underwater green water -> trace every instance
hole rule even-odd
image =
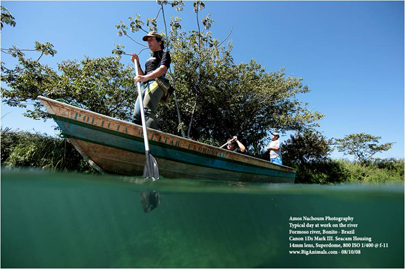
[[[3,168],[1,183],[1,267],[90,267],[95,268],[116,267],[231,267],[235,268],[274,267],[278,268],[327,267],[335,268],[342,267],[404,267],[404,185],[345,185],[333,186],[282,184],[261,184],[229,182],[161,179],[156,182],[141,183],[140,179],[112,176],[90,176],[79,174],[53,173],[37,171],[16,170],[12,171]],[[323,231],[319,228],[290,228],[291,223],[301,223],[290,218],[309,217],[354,217],[350,223],[358,226],[352,230],[359,237],[369,237],[373,246],[338,249],[339,253],[302,255],[290,252],[303,249],[292,247],[292,243],[303,243],[290,240],[290,236],[301,237],[289,231]],[[349,223],[325,220],[301,222],[315,224],[332,224]],[[353,250],[351,254],[347,254],[347,250]],[[327,247],[327,251],[336,249]]]

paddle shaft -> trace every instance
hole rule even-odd
[[[227,141],[225,144],[220,147],[221,148],[222,148],[230,142],[231,142],[235,139],[230,139],[232,140]]]
[[[146,155],[150,152],[149,145],[147,130],[146,125],[145,115],[144,111],[142,94],[140,82],[137,82],[138,93],[140,106],[141,116],[143,132],[144,140]],[[138,64],[136,59],[134,59],[135,71],[137,77],[138,75]],[[135,114],[135,109],[136,105],[135,103],[134,112],[134,116]]]

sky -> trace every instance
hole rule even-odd
[[[380,143],[395,142],[391,150],[374,155],[380,158],[404,158],[404,1],[398,1],[243,1],[205,1],[206,7],[201,11],[200,18],[209,14],[214,21],[211,29],[213,37],[221,41],[232,42],[234,64],[246,63],[255,58],[269,73],[285,68],[286,76],[303,78],[303,84],[309,87],[311,93],[301,94],[296,98],[307,104],[309,109],[325,114],[318,129],[326,138],[341,138],[350,134],[365,133],[381,137]],[[128,25],[128,18],[140,14],[142,19],[156,17],[159,7],[155,1],[124,1],[120,2],[96,1],[45,1],[41,2],[25,1],[2,1],[1,5],[7,8],[15,18],[16,28],[6,25],[1,32],[1,48],[9,48],[15,45],[21,49],[33,48],[35,41],[52,43],[58,52],[55,57],[43,56],[40,62],[56,69],[58,63],[67,60],[113,56],[111,52],[117,44],[124,45],[127,53],[138,52],[142,48],[128,38],[118,36],[115,26],[121,20]],[[55,123],[50,120],[44,122],[23,117],[21,109],[10,107],[1,103],[1,126],[53,135]],[[182,18],[183,30],[197,30],[196,19],[191,1],[185,1],[184,12],[177,12],[169,6],[165,6],[166,21],[172,16]],[[11,69],[17,61],[2,52],[1,59]],[[342,158],[353,159],[335,150],[331,156],[338,159]],[[142,32],[130,35],[141,43]],[[159,19],[158,24],[159,31],[164,31],[164,24]],[[40,55],[26,52],[27,56],[36,59]],[[140,62],[146,61],[147,53],[140,55]],[[121,62],[130,64],[130,59],[124,57]],[[289,136],[283,135],[280,140],[285,141]]]

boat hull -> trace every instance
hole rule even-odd
[[[144,168],[145,160],[145,151],[143,137],[142,126],[116,119],[43,97],[38,97],[61,129],[62,133],[93,166],[101,172],[121,174],[135,176],[141,176]],[[222,149],[152,129],[148,129],[148,136],[151,152],[158,164],[160,175],[167,178],[211,179],[222,180],[251,181],[290,183],[294,182],[295,176],[295,170],[289,167],[277,165],[264,160]]]

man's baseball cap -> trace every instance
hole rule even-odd
[[[153,37],[163,39],[162,36],[155,31],[152,31],[147,34],[147,35],[143,37],[143,41],[147,41],[148,36],[149,37]]]

